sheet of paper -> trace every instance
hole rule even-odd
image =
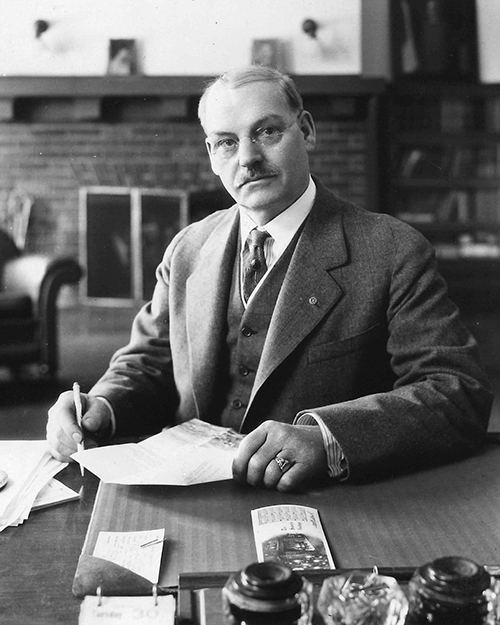
[[[8,473],[8,480],[7,484],[0,492],[0,518],[4,515],[7,507],[15,496],[17,495],[35,467],[42,457],[46,449],[46,445],[45,441],[0,441],[0,468]]]
[[[48,483],[39,493],[36,497],[31,510],[38,510],[61,503],[80,499],[80,495],[75,491],[59,481],[59,480],[53,478]]]
[[[160,529],[135,532],[100,532],[97,539],[93,555],[124,567],[147,579],[153,584],[158,584],[161,559],[165,535],[165,528]]]
[[[57,474],[66,465],[57,461],[46,451],[27,478],[20,486],[18,490],[5,509],[2,519],[5,525],[15,526],[25,521],[28,517],[37,495],[53,476]],[[5,529],[1,525],[0,529]]]
[[[255,542],[259,563],[268,560],[279,560],[295,570],[301,570],[314,568],[327,569],[333,569],[335,566],[317,510],[309,507],[296,505],[275,505],[252,510],[251,515]]]
[[[243,436],[232,430],[194,419],[185,423],[164,430],[158,434],[136,444],[132,443],[90,449],[71,455],[74,459],[105,482],[124,484],[175,485],[187,485],[224,480],[232,478],[232,462]]]
[[[0,441],[0,468],[8,473],[9,478],[7,484],[0,492],[0,531],[9,526],[18,525],[27,519],[37,496],[52,478],[67,465],[52,458],[47,448],[46,440],[32,441],[21,441]]]
[[[104,625],[174,625],[176,605],[175,598],[171,595],[162,595],[155,598],[151,596],[144,596],[130,597],[126,596],[108,597],[86,596],[80,605],[79,625],[94,625],[98,623]]]

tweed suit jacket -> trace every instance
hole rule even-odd
[[[493,398],[478,360],[476,343],[459,318],[458,310],[448,297],[445,283],[438,272],[432,247],[416,230],[388,215],[369,212],[339,199],[316,180],[317,196],[299,240],[277,300],[241,430],[246,433],[268,418],[291,423],[304,412],[315,411],[325,422],[342,447],[353,479],[369,479],[452,459],[473,451],[483,442]],[[108,398],[117,417],[117,435],[145,434],[194,417],[217,423],[225,358],[228,298],[239,230],[239,209],[234,206],[187,227],[171,242],[157,271],[157,285],[151,302],[144,306],[134,321],[130,343],[114,355],[109,369],[90,393]]]

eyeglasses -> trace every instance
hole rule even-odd
[[[260,127],[255,130],[251,136],[239,138],[225,137],[216,141],[213,144],[207,141],[211,155],[223,159],[229,159],[237,153],[242,138],[248,138],[252,143],[264,148],[273,147],[280,143],[286,131],[290,129],[300,117],[300,114],[288,125],[283,128],[275,126],[270,126]]]

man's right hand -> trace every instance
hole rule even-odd
[[[82,408],[82,430],[77,423],[73,392],[67,391],[61,394],[56,403],[48,410],[47,437],[50,453],[58,460],[64,462],[69,462],[71,454],[77,451],[77,444],[83,441],[86,448],[98,446],[92,436],[108,430],[111,420],[111,412],[106,403],[97,397],[81,394]]]

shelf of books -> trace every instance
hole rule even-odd
[[[434,244],[439,257],[447,259],[487,258],[500,260],[500,85],[448,85],[428,83],[395,87],[389,98],[390,176],[389,185],[391,213],[420,229]]]

